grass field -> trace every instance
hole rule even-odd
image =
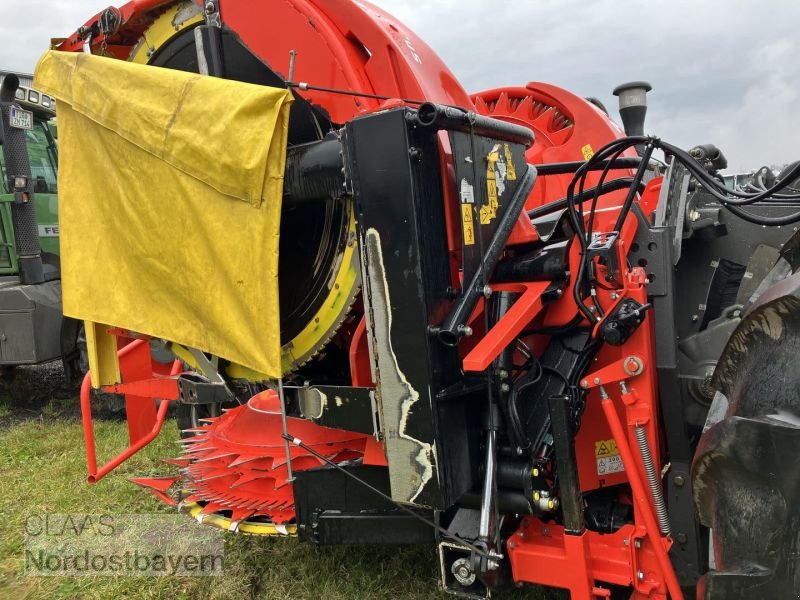
[[[269,539],[226,534],[225,549],[225,575],[217,577],[32,577],[24,575],[23,539],[25,518],[30,515],[78,513],[83,514],[135,514],[173,511],[148,492],[126,481],[131,476],[166,474],[170,468],[158,459],[177,455],[175,423],[168,422],[159,439],[93,487],[86,484],[82,430],[76,413],[77,399],[64,394],[45,394],[31,399],[24,382],[3,385],[0,392],[0,598],[108,599],[118,598],[221,599],[319,599],[384,598],[441,599],[450,597],[437,591],[437,572],[433,547],[363,547],[317,548],[289,539]],[[98,421],[95,429],[101,462],[127,442],[126,426],[122,421]],[[536,590],[515,590],[501,597],[542,599],[550,597]]]

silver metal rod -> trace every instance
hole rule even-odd
[[[288,81],[293,83],[294,79],[294,74],[297,52],[293,49],[289,51],[290,56],[288,76]]]
[[[278,381],[278,391],[281,409],[281,417],[285,450],[288,480],[289,482],[293,482],[294,480],[291,462],[291,454],[290,450],[287,420],[287,415],[282,377]]]

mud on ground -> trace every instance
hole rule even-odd
[[[0,379],[0,430],[17,423],[32,420],[44,421],[70,419],[80,419],[79,386],[67,386],[65,382],[63,366],[60,360],[34,366],[21,366],[4,370]],[[124,404],[119,396],[108,394],[93,394],[92,411],[95,418],[118,420],[124,419]]]

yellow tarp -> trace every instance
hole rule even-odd
[[[72,317],[136,331],[200,349],[274,377],[281,376],[280,334],[277,277],[280,212],[291,93],[287,91],[82,54],[49,52],[38,62],[34,87],[58,99],[59,141],[59,214],[64,314]]]

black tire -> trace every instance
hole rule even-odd
[[[800,370],[796,365],[800,350],[800,298],[784,296],[759,306],[745,318],[731,337],[721,357],[714,379],[717,389],[727,399],[728,407],[723,419],[704,432],[699,443],[692,470],[694,500],[700,521],[713,530],[715,569],[704,576],[698,585],[698,597],[706,600],[749,598],[800,598],[800,572],[798,568],[797,549],[800,542],[800,423]]]

